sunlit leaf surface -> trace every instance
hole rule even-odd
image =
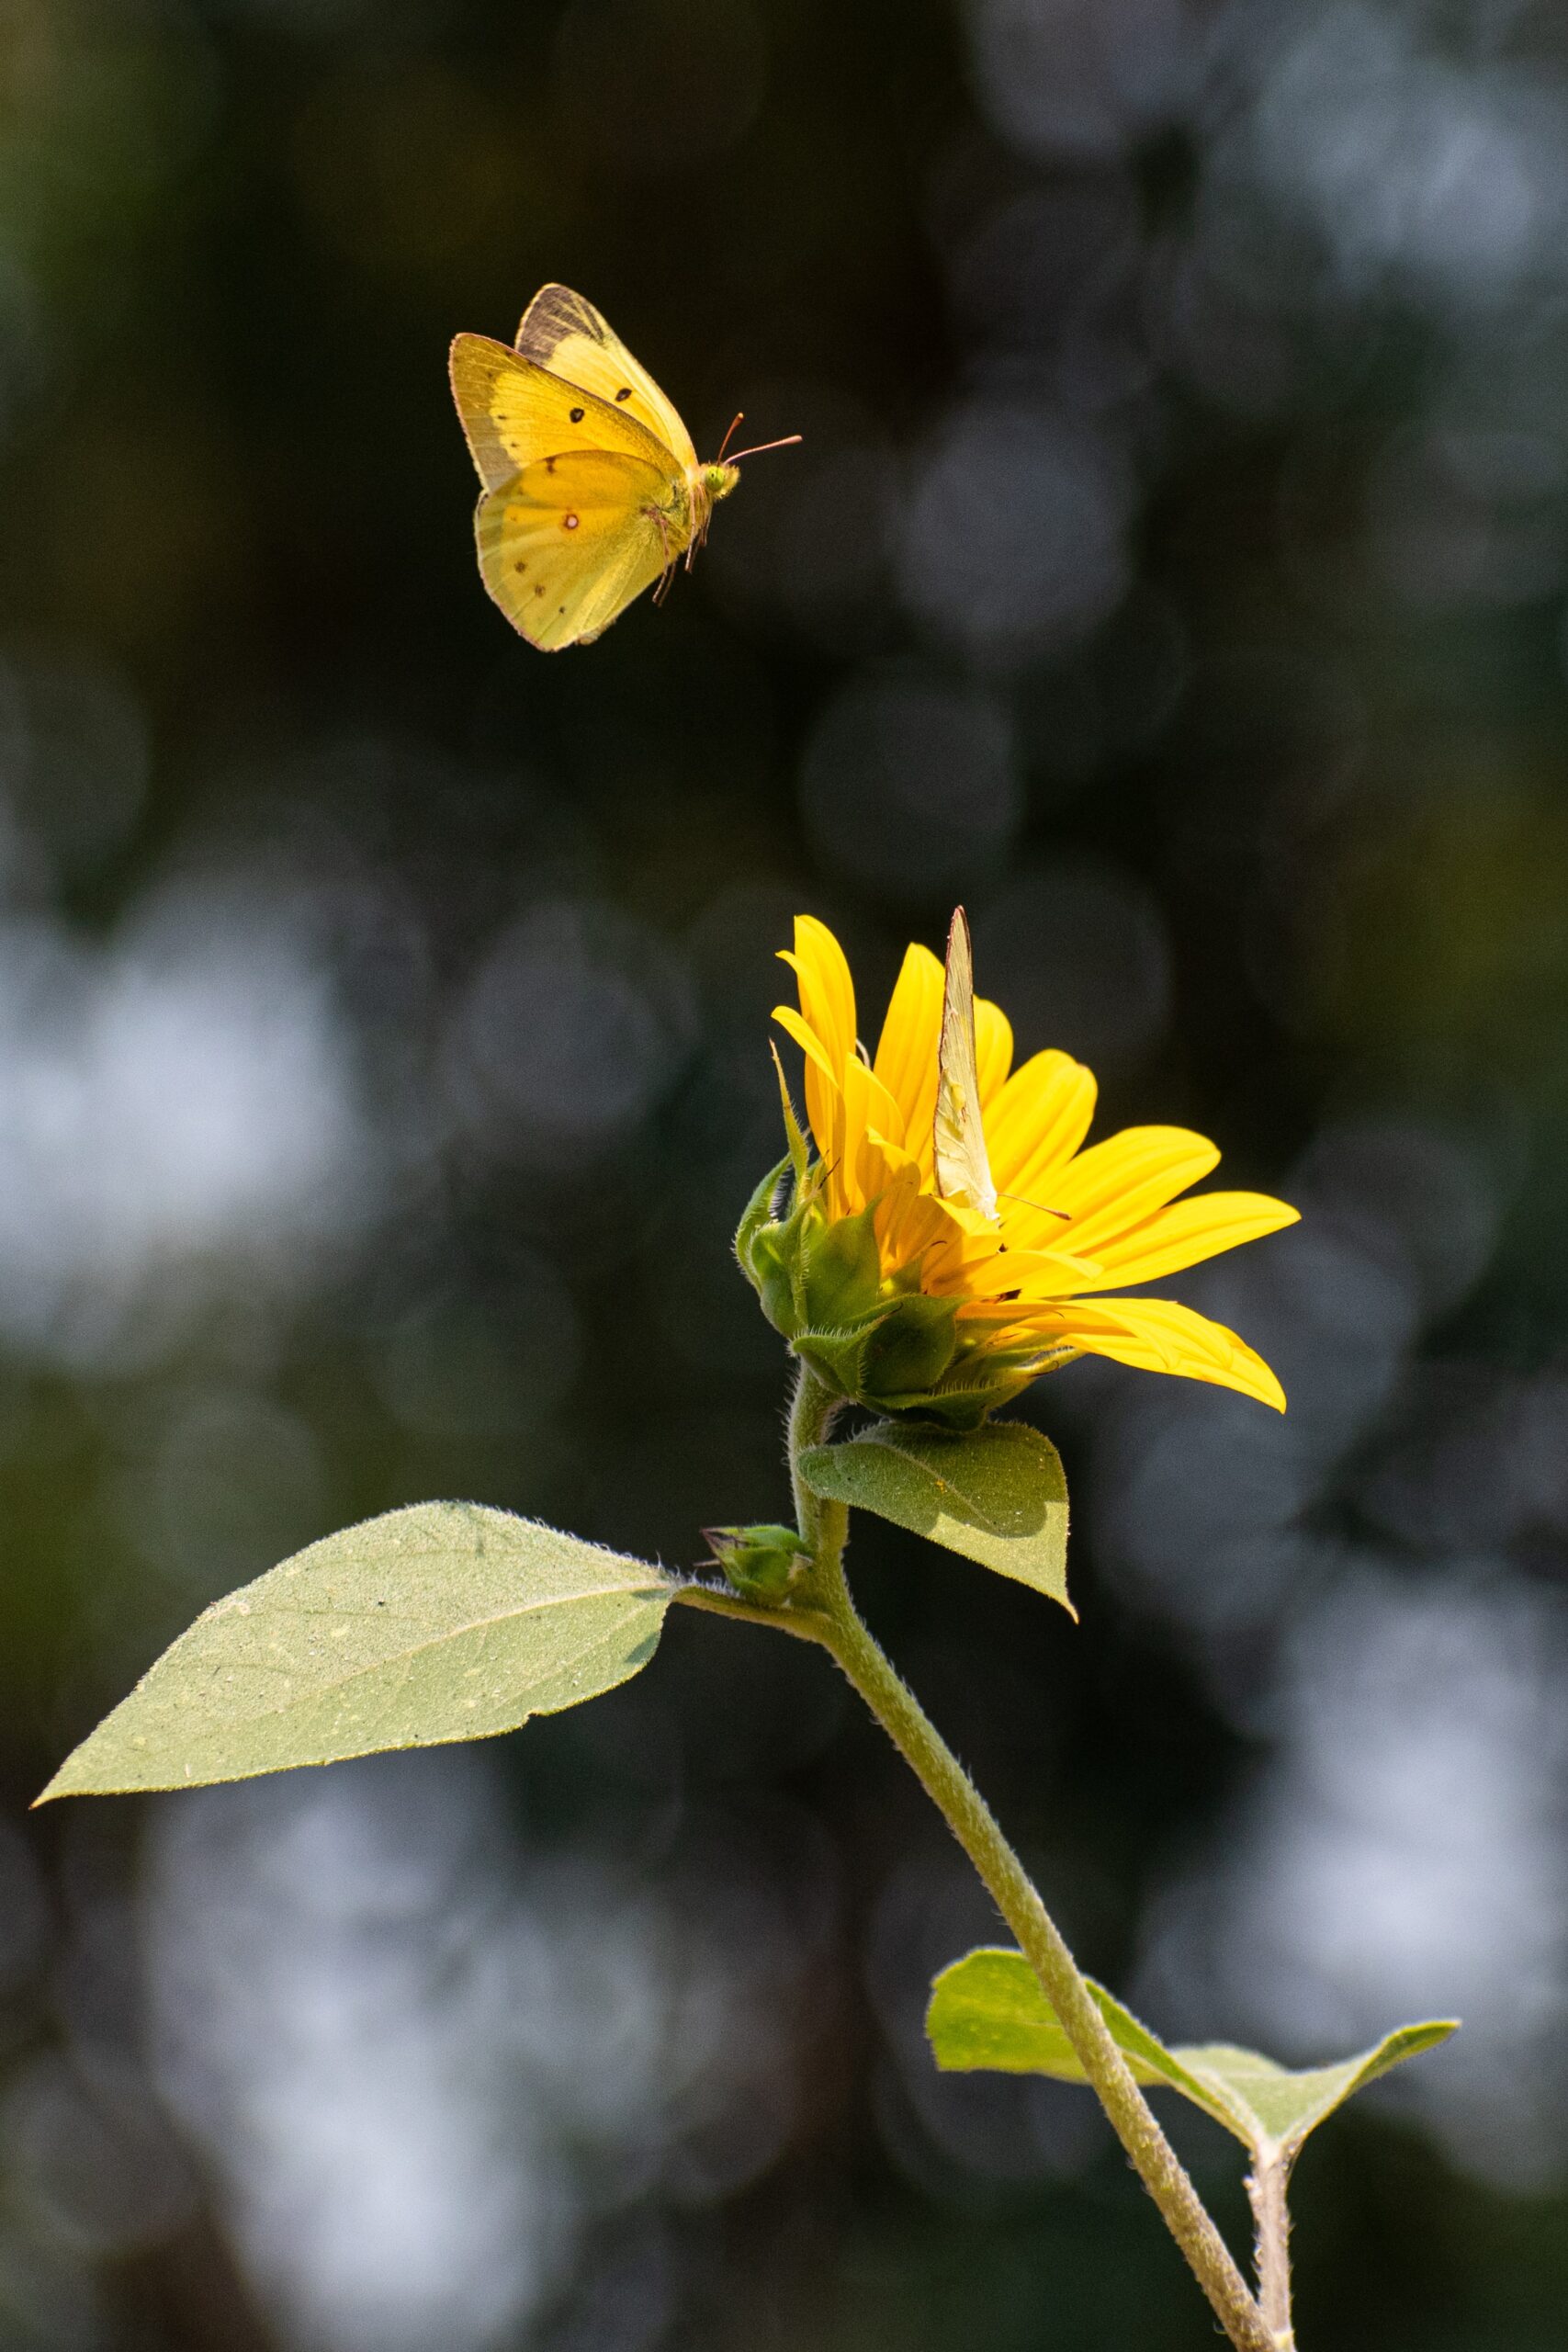
[[[964,1435],[883,1421],[841,1442],[811,1450],[802,1457],[802,1474],[815,1493],[874,1513],[1044,1594],[1070,1609],[1066,1587],[1067,1495],[1060,1458],[1047,1439],[1022,1422],[998,1422]]]
[[[43,1798],[177,1787],[232,1780],[365,1754],[495,1735],[613,1688],[645,1665],[656,1645],[671,1589],[655,1568],[511,1514],[470,1503],[429,1503],[395,1511],[323,1539],[209,1608],[155,1663],[135,1690],[68,1758]]]
[[[1091,1991],[1136,2078],[1145,2085],[1168,2084],[1230,2130],[1257,2155],[1293,2154],[1312,2130],[1355,2092],[1404,2060],[1436,2045],[1456,2030],[1455,2020],[1433,2020],[1397,2029],[1371,2049],[1327,2067],[1289,2070],[1259,2053],[1226,2044],[1167,2047],[1102,1987],[1091,1983]],[[934,1981],[926,2028],[938,2064],[947,2071],[987,2070],[1043,2074],[1062,2081],[1083,2082],[1087,2077],[1032,1970],[1020,1952],[981,1948],[951,1965]]]

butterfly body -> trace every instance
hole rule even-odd
[[[458,334],[451,349],[451,379],[458,413],[482,485],[475,526],[481,575],[491,595],[523,635],[542,650],[591,642],[639,594],[657,582],[662,596],[679,560],[690,560],[705,537],[714,504],[732,491],[740,477],[734,462],[700,462],[680,414],[590,303],[562,286],[548,285],[527,306],[513,347],[478,334]]]

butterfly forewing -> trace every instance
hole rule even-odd
[[[975,1022],[972,949],[967,918],[962,907],[954,911],[948,940],[933,1137],[934,1168],[937,1191],[945,1197],[959,1197],[993,1222],[998,1221],[998,1198],[988,1159],[981,1115]]]
[[[465,334],[455,338],[451,354],[451,379],[457,407],[483,487],[493,491],[533,460],[571,450],[609,450],[639,458],[673,481],[684,479],[665,447],[641,422],[599,400],[591,390],[565,381],[491,338]]]
[[[564,286],[550,283],[540,289],[525,310],[516,338],[516,350],[556,376],[592,394],[623,415],[629,414],[661,443],[682,472],[697,468],[695,450],[679,413],[590,302]]]

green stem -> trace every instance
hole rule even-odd
[[[844,1504],[818,1498],[801,1478],[800,1460],[807,1450],[825,1441],[842,1402],[802,1362],[799,1365],[788,1421],[788,1459],[798,1532],[817,1559],[840,1560],[848,1532],[848,1510]]]
[[[748,1602],[721,1586],[691,1579],[677,1586],[674,1598],[686,1605],[739,1622],[765,1625],[813,1643],[826,1644],[826,1622],[817,1611],[793,1602],[786,1606],[767,1606]]]
[[[807,1446],[821,1442],[836,1408],[829,1394],[803,1365],[790,1415],[790,1459],[800,1532],[814,1551],[814,1566],[799,1600],[816,1622],[813,1628],[914,1770],[968,1856],[1031,1964],[1111,2123],[1237,2352],[1280,2352],[1278,2341],[1127,2065],[1063,1939],[980,1793],[885,1656],[854,1608],[841,1568],[848,1515],[843,1506],[813,1498],[800,1477],[799,1458]]]

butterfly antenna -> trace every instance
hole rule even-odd
[[[996,1198],[1008,1200],[1018,1204],[1027,1205],[1038,1211],[1067,1222],[1071,1221],[1070,1214],[1033,1201],[1025,1196],[1017,1195],[1008,1192],[998,1192]]]
[[[725,436],[715,463],[724,463],[729,441],[743,420],[744,413],[738,411]]]
[[[731,464],[738,463],[740,459],[770,450],[800,443],[804,436],[797,433],[772,442],[732,453],[728,460]]]

